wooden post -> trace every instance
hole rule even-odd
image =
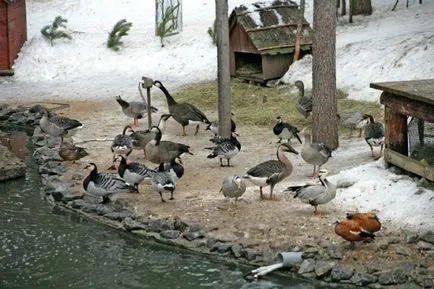
[[[218,105],[219,127],[219,135],[225,138],[229,138],[231,134],[231,90],[230,67],[229,31],[228,14],[228,5],[227,0],[216,0],[216,19],[217,41],[218,76]]]
[[[381,97],[382,101],[381,101],[385,106],[385,114],[384,118],[385,122],[385,147],[406,156],[408,155],[408,148],[407,125],[407,116],[402,114],[396,110],[386,102],[384,102],[385,97],[387,97],[387,93],[383,93]]]
[[[299,10],[300,8],[298,22],[297,24],[296,37],[294,48],[293,62],[297,61],[300,57],[300,45],[301,37],[303,29],[303,24],[305,5],[305,0],[300,0],[300,3]]]
[[[151,98],[150,89],[151,89],[153,85],[153,81],[151,78],[147,77],[142,77],[142,88],[146,88],[147,90],[147,108],[148,124],[148,128],[150,129],[152,125],[151,104]]]

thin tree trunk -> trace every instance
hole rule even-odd
[[[301,35],[303,31],[303,24],[305,5],[305,0],[300,0],[300,7],[298,23],[297,22],[296,38],[294,51],[293,62],[297,61],[300,57],[300,49]]]
[[[342,0],[342,1],[341,16],[345,16],[346,14],[346,0]]]
[[[336,6],[334,1],[326,0],[314,0],[314,16],[313,23],[314,27],[313,48],[313,108],[312,115],[314,127],[312,136],[314,142],[322,142],[332,149],[336,149],[339,145],[337,124],[336,79],[336,20],[335,16],[336,12]]]
[[[231,134],[231,90],[230,67],[229,30],[228,23],[228,4],[227,0],[216,0],[216,19],[217,41],[218,76],[218,105],[219,127],[219,135],[225,138],[229,138]]]
[[[349,23],[353,23],[353,14],[354,0],[349,0]]]
[[[396,1],[391,11],[394,11],[395,10],[397,5],[399,1],[400,0],[396,0]]]
[[[354,4],[351,10],[352,10],[352,15],[371,15],[372,13],[372,7],[371,0],[359,0],[355,1],[353,0],[353,3],[351,4]]]

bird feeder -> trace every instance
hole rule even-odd
[[[392,164],[429,180],[434,181],[434,79],[428,79],[424,80],[402,81],[377,83],[371,83],[370,87],[375,89],[382,90],[380,101],[385,107],[385,145],[384,158],[386,162]]]

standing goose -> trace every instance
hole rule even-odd
[[[120,95],[118,95],[117,97],[116,95],[116,100],[119,104],[121,107],[123,113],[128,117],[133,118],[133,124],[129,124],[132,126],[136,127],[140,124],[138,124],[138,120],[142,118],[147,113],[147,109],[148,105],[143,97],[143,102],[136,101],[128,102],[122,99]],[[151,110],[152,112],[156,112],[159,110],[155,107],[151,105]]]
[[[297,139],[300,143],[301,144],[302,142],[298,134],[300,131],[294,126],[286,122],[283,122],[280,116],[278,117],[277,118],[277,122],[275,126],[273,128],[273,132],[279,139],[278,143],[280,143],[283,139],[287,139],[289,143],[291,142],[291,138],[296,137]]]
[[[365,140],[370,147],[371,151],[371,154],[374,159],[374,160],[378,160],[382,155],[383,148],[384,144],[384,127],[382,123],[376,122],[375,121],[372,115],[365,115],[369,118],[369,123],[365,126],[364,133]],[[378,156],[374,156],[373,147],[375,146],[380,146],[380,152]]]
[[[358,241],[373,240],[375,237],[374,233],[368,231],[363,228],[357,221],[353,220],[343,220],[345,221],[340,221],[336,222],[335,229],[335,233],[344,239],[351,242],[351,246],[354,250],[355,242]]]
[[[308,125],[299,133],[305,137],[303,146],[301,150],[301,156],[306,163],[313,165],[313,177],[318,177],[318,172],[323,164],[327,162],[332,155],[332,150],[322,143],[311,143],[311,129]]]
[[[87,151],[83,147],[79,147],[71,143],[66,142],[62,142],[60,145],[59,152],[59,156],[65,161],[72,161],[73,164],[80,159],[89,155]]]
[[[293,169],[293,165],[283,152],[290,152],[295,154],[299,153],[293,149],[291,145],[287,143],[283,143],[278,146],[277,153],[277,160],[269,160],[259,164],[252,168],[248,170],[246,175],[242,177],[247,179],[254,184],[259,186],[260,190],[260,199],[263,199],[262,187],[270,185],[270,192],[269,199],[272,199],[272,195],[274,187],[277,183],[281,181],[292,173]]]
[[[77,132],[75,131],[84,125],[77,120],[66,117],[54,115],[51,115],[47,108],[43,107],[41,109],[42,117],[40,120],[39,125],[42,131],[54,137],[61,137],[61,143],[63,142],[63,138],[72,136]]]
[[[380,230],[381,228],[381,223],[379,219],[375,213],[373,212],[364,212],[366,213],[358,212],[351,212],[346,214],[346,219],[356,221],[363,229],[369,232],[374,233]]]
[[[157,172],[152,176],[151,181],[152,186],[159,192],[160,196],[162,202],[166,202],[163,197],[162,194],[164,192],[170,192],[171,194],[170,200],[174,200],[173,193],[176,188],[176,183],[172,176],[172,174],[168,171],[164,170],[164,165],[162,162],[159,167]]]
[[[218,134],[219,126],[219,122],[217,121],[213,121],[204,129],[206,130],[210,130],[216,137]],[[231,119],[231,132],[235,132],[236,130],[236,124],[232,118]],[[231,113],[232,115],[234,114],[232,113]]]
[[[204,113],[202,112],[196,107],[192,104],[188,103],[180,103],[176,102],[169,92],[163,85],[160,81],[157,80],[152,83],[162,90],[166,97],[169,112],[176,121],[182,125],[182,135],[186,136],[185,127],[186,126],[194,123],[198,124],[196,126],[195,135],[197,135],[199,128],[199,123],[211,124],[210,122]]]
[[[168,141],[161,141],[162,135],[161,131],[157,126],[152,126],[150,131],[155,133],[154,139],[153,139],[146,145],[145,150],[147,158],[150,162],[157,163],[155,164],[169,163],[176,158],[180,158],[182,154],[187,153],[193,155],[190,151],[189,146],[184,144]]]
[[[147,167],[147,166],[141,163],[137,162],[131,162],[127,163],[125,157],[119,154],[113,161],[121,160],[118,167],[118,173],[121,178],[125,180],[128,184],[133,185],[139,193],[138,186],[141,183],[151,184],[151,180],[152,176],[156,171]]]
[[[355,129],[359,130],[358,138],[359,136],[360,138],[364,127],[369,123],[369,119],[367,115],[359,112],[343,112],[337,115],[338,120],[338,124],[343,127],[351,129],[350,130],[350,137],[352,136],[353,132]]]
[[[246,190],[246,186],[245,182],[243,178],[237,175],[233,175],[229,176],[225,176],[223,180],[222,186],[220,190],[226,198],[235,198],[236,202],[238,198],[243,195]]]
[[[312,96],[305,96],[304,93],[305,93],[304,88],[304,83],[300,80],[295,81],[295,85],[298,89],[299,93],[298,97],[296,100],[296,109],[306,118],[309,116],[312,111]]]
[[[214,158],[218,156],[220,159],[220,166],[223,167],[222,159],[225,158],[227,159],[227,167],[230,167],[230,159],[235,156],[239,153],[241,149],[241,145],[239,141],[237,139],[235,135],[235,133],[232,133],[230,139],[223,139],[213,147],[205,148],[207,149],[211,149],[212,153],[207,156],[207,158]]]
[[[298,198],[303,202],[309,204],[315,208],[314,214],[319,214],[317,207],[318,205],[325,204],[329,202],[335,198],[337,186],[329,181],[327,178],[328,172],[327,170],[321,170],[319,179],[321,183],[318,185],[310,184],[302,186],[290,186],[287,190],[296,192],[293,198]]]
[[[91,168],[90,174],[84,179],[83,183],[83,187],[87,194],[96,197],[102,197],[104,204],[110,202],[110,196],[117,193],[126,193],[137,192],[135,188],[129,185],[122,179],[109,174],[103,173],[98,173],[97,167],[95,163],[90,163],[84,168],[86,169]]]
[[[131,126],[128,125],[124,127],[122,134],[120,134],[116,135],[111,145],[111,151],[113,154],[113,160],[115,157],[115,155],[124,155],[127,157],[130,155],[133,149],[133,142],[132,138],[128,135],[127,136],[127,131],[132,130]],[[115,169],[114,165],[112,165],[112,166],[107,169]]]
[[[173,160],[169,163],[165,163],[164,166],[164,170],[170,172],[175,182],[177,182],[184,174],[184,168],[180,163],[176,162],[176,159],[171,159]]]

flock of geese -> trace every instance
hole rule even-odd
[[[227,139],[218,136],[218,122],[211,122],[204,113],[192,104],[185,102],[177,102],[159,80],[155,80],[153,84],[165,94],[169,113],[161,115],[158,125],[154,125],[145,130],[136,130],[139,120],[147,113],[148,105],[143,97],[141,102],[129,102],[116,95],[116,100],[125,115],[133,119],[133,123],[124,127],[122,134],[116,135],[110,147],[113,157],[113,164],[109,169],[117,169],[118,175],[98,171],[97,165],[91,161],[85,168],[91,170],[83,181],[83,188],[88,195],[102,198],[102,203],[108,203],[113,194],[139,191],[139,184],[150,184],[159,194],[162,202],[166,202],[162,193],[170,193],[170,200],[174,199],[174,192],[178,181],[184,174],[182,154],[193,154],[188,145],[162,139],[167,120],[171,117],[182,126],[182,135],[186,135],[186,126],[196,125],[194,136],[198,134],[200,124],[205,124],[207,129],[215,135],[210,139],[213,145],[204,149],[211,150],[207,158],[219,158],[221,168],[225,165],[222,160],[226,159],[226,166],[230,167],[230,160],[241,152],[241,145],[237,138],[236,123],[231,119],[231,136]],[[263,187],[270,186],[270,192],[267,199],[273,199],[273,190],[276,184],[291,175],[294,167],[285,153],[299,154],[305,162],[313,166],[313,177],[318,179],[320,183],[289,187],[284,191],[293,191],[295,198],[314,207],[314,213],[319,214],[317,206],[329,202],[336,197],[336,185],[327,179],[328,171],[320,168],[332,157],[332,150],[322,143],[312,142],[310,125],[300,130],[285,121],[279,116],[272,132],[278,137],[277,158],[260,163],[248,170],[244,176],[234,175],[224,177],[220,190],[225,197],[238,199],[246,190],[246,180],[258,186],[261,199],[265,199],[263,195]],[[72,136],[83,125],[77,120],[53,114],[43,107],[40,123],[41,130],[54,137],[60,137],[59,155],[65,160],[73,162],[88,155],[85,149],[64,141],[64,138]],[[384,129],[382,124],[375,121],[371,115],[354,112],[348,112],[337,115],[340,125],[351,128],[351,135],[354,129],[359,130],[359,138],[364,130],[365,140],[370,147],[374,159],[381,157],[384,141]],[[373,237],[374,230],[363,222],[374,219],[379,221],[374,213],[366,213],[368,217],[364,217],[361,222],[353,213],[347,220],[337,223],[335,229],[337,234],[350,241],[364,240]],[[304,96],[304,83],[298,80],[295,84],[299,91],[299,96],[296,101],[296,109],[307,118],[312,110],[312,96]],[[154,164],[154,168],[149,167],[143,163],[127,160],[133,150],[143,150],[145,159]],[[299,153],[292,147],[291,141],[294,137],[302,146]],[[373,146],[381,146],[379,157],[374,155]],[[159,108],[151,107],[151,112],[157,112]],[[305,136],[303,142],[300,136]]]

